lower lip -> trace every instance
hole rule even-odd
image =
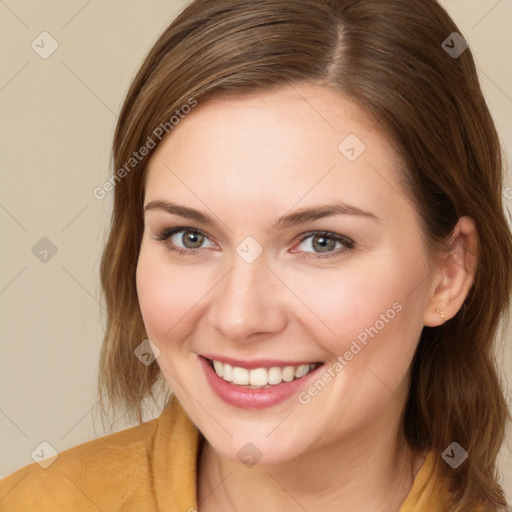
[[[207,359],[199,355],[199,359],[209,383],[214,392],[224,401],[229,404],[240,408],[249,409],[262,409],[276,405],[284,401],[291,396],[298,393],[304,385],[316,375],[323,365],[319,366],[302,378],[272,386],[268,388],[263,388],[257,389],[233,384],[226,381],[217,375]]]

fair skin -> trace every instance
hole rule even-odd
[[[400,186],[398,172],[403,163],[386,138],[353,102],[321,86],[303,85],[238,98],[216,99],[199,105],[161,144],[150,161],[143,204],[167,200],[206,213],[218,223],[214,226],[156,209],[145,211],[145,227],[137,271],[137,294],[148,335],[161,351],[157,363],[182,406],[206,438],[199,462],[198,494],[199,512],[327,510],[397,512],[406,498],[423,457],[415,457],[400,440],[400,416],[407,398],[409,368],[423,326],[438,326],[456,314],[473,282],[463,263],[464,254],[474,251],[476,236],[472,220],[461,218],[454,232],[453,257],[439,258],[434,268],[428,264],[416,210]],[[214,353],[244,361],[260,358],[324,362],[326,369],[350,348],[353,341],[396,303],[402,307],[331,381],[305,405],[295,395],[276,405],[258,410],[243,409],[221,400],[211,388],[198,361],[198,354]],[[339,200],[374,215],[333,215],[282,228],[274,227],[279,217],[304,208]],[[301,242],[299,235],[314,231],[341,235],[355,243],[353,248],[334,240],[329,258],[319,258],[321,247],[314,235]],[[161,230],[180,226],[197,229],[206,235],[198,249],[181,231],[164,241],[155,240]],[[337,147],[350,134],[356,134],[367,148],[355,161],[350,161]],[[248,235],[255,239],[264,252],[250,264],[235,249]],[[246,467],[236,453],[250,441],[262,456],[256,465]],[[169,246],[196,251],[196,255],[183,255],[169,250]]]

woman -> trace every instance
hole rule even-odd
[[[141,402],[162,384],[173,392],[159,418],[65,451],[44,470],[35,464],[20,470],[1,482],[1,510],[243,511],[308,510],[430,512],[497,511],[507,506],[494,469],[508,413],[492,353],[498,327],[510,299],[512,242],[502,206],[502,168],[498,138],[479,86],[471,52],[448,14],[434,0],[196,0],[170,25],[151,50],[128,92],[114,138],[114,213],[100,271],[109,318],[102,352],[99,393],[105,407],[141,415]]]

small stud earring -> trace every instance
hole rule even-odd
[[[445,313],[441,311],[438,309],[436,309],[436,312],[440,314],[443,319],[445,318]]]

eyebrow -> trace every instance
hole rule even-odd
[[[343,215],[357,216],[380,222],[380,219],[373,213],[343,202],[331,203],[315,205],[297,210],[287,214],[279,218],[272,228],[280,230],[330,216]],[[218,228],[218,224],[212,217],[205,213],[173,202],[161,200],[155,200],[146,204],[143,211],[162,210],[168,213],[195,220],[206,225],[211,225]]]

